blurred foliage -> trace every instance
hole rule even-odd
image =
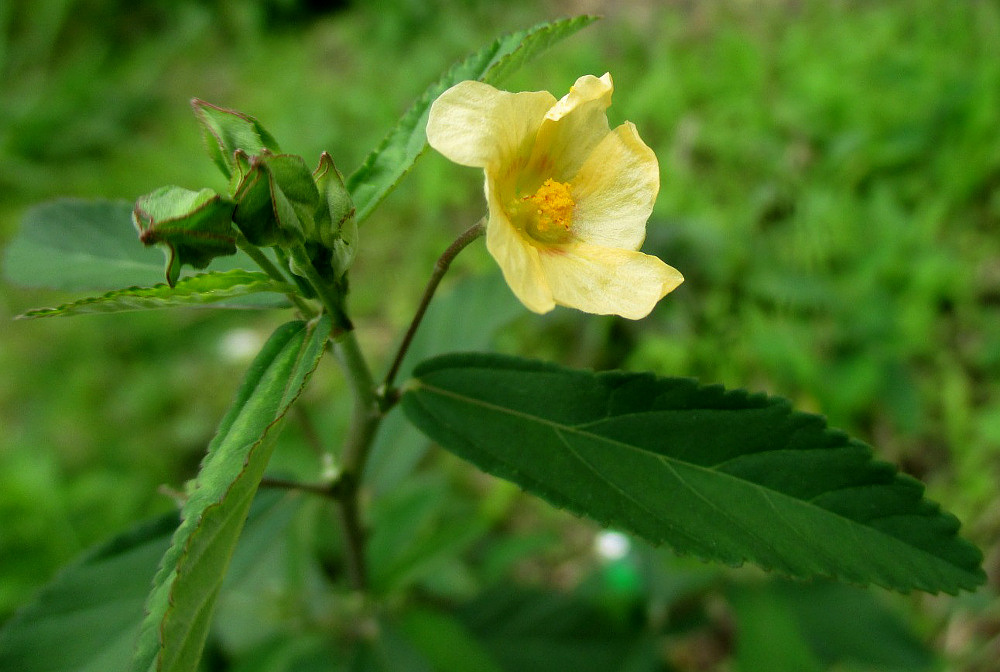
[[[466,604],[440,623],[441,613],[384,625],[382,661],[422,655],[448,670],[445,652],[474,633],[505,667],[528,664],[496,642],[531,631],[538,618],[552,636],[591,642],[590,664],[615,656],[639,669],[651,654],[673,669],[717,669],[728,659],[749,670],[761,652],[740,643],[733,622],[757,623],[756,635],[785,642],[786,669],[924,669],[932,663],[907,643],[910,636],[943,653],[952,669],[989,670],[999,655],[1000,495],[1000,2],[835,2],[488,2],[445,0],[381,2],[8,0],[0,8],[0,242],[8,239],[27,205],[58,196],[133,198],[164,184],[223,186],[203,150],[187,101],[193,96],[254,114],[294,153],[315,157],[327,149],[345,172],[356,167],[416,95],[449,64],[500,33],[560,14],[600,10],[607,18],[516,75],[510,88],[564,90],[579,74],[612,71],[617,89],[612,121],[633,120],[660,159],[664,179],[645,247],[682,271],[688,280],[645,321],[634,323],[557,311],[543,318],[521,315],[497,336],[497,348],[585,366],[648,369],[780,394],[875,445],[879,453],[928,483],[930,494],[964,519],[966,534],[986,551],[990,586],[959,599],[899,598],[761,583],[753,571],[722,573],[645,548],[628,557],[645,569],[623,581],[591,551],[595,530],[433,451],[423,460],[434,464],[382,497],[370,516],[382,536],[372,540],[383,590],[430,596],[428,604]],[[4,616],[78,552],[138,519],[173,507],[159,487],[179,488],[192,474],[256,344],[282,319],[276,315],[207,310],[10,323],[23,309],[73,298],[6,286],[0,296],[0,612]],[[352,299],[364,342],[378,355],[392,347],[440,250],[481,213],[479,177],[430,153],[363,228]],[[225,599],[215,658],[244,661],[240,669],[311,669],[332,644],[316,634],[341,615],[318,588],[331,568],[310,565],[301,541],[326,521],[310,507],[258,577]],[[802,616],[812,600],[842,614],[872,614],[873,604],[895,616],[877,629],[902,653],[875,666],[870,657],[840,659],[816,641],[822,613]],[[274,458],[279,468],[308,474],[317,460],[290,426]],[[332,442],[344,425],[344,409],[311,408],[319,435]],[[457,278],[492,268],[485,252],[469,250],[454,265]],[[340,380],[328,370],[305,401],[339,391]],[[500,600],[483,590],[512,578],[521,588]],[[637,619],[659,638],[640,646],[630,637]],[[291,612],[312,626],[290,633],[280,623]],[[569,643],[558,665],[585,669]],[[291,667],[252,662],[262,649]],[[285,602],[257,589],[281,581]],[[577,624],[604,623],[599,641]],[[791,624],[767,615],[799,613]]]

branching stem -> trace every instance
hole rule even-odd
[[[354,410],[348,434],[343,447],[338,479],[329,485],[312,485],[272,479],[265,482],[268,487],[292,488],[315,493],[334,500],[344,537],[347,572],[352,587],[360,592],[368,589],[368,579],[365,558],[365,534],[360,515],[359,490],[365,466],[379,426],[385,414],[396,400],[389,391],[438,285],[457,254],[485,232],[485,218],[461,234],[445,251],[438,260],[420,303],[381,388],[377,388],[350,321],[343,309],[342,297],[318,274],[302,245],[292,247],[290,251],[296,269],[303,274],[339,328],[332,338],[333,349],[344,370],[354,396]]]

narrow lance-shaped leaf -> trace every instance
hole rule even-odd
[[[230,409],[222,421],[181,515],[183,519],[163,559],[146,606],[148,615],[143,624],[131,670],[135,672],[179,672],[197,669],[219,590],[246,516],[273,448],[278,426],[316,368],[331,331],[331,321],[325,317],[310,323],[290,322],[278,328],[254,361]]]
[[[798,577],[833,577],[900,590],[946,591],[971,590],[984,581],[980,551],[956,535],[960,523],[924,497],[920,482],[898,474],[890,464],[874,461],[870,447],[826,427],[821,417],[794,411],[784,399],[696,385],[695,381],[621,372],[595,373],[507,357],[484,355],[451,355],[419,364],[401,401],[410,420],[441,445],[491,473],[507,479],[561,507],[705,559],[737,564],[748,561]]]
[[[295,291],[291,285],[277,282],[263,273],[236,269],[228,271],[205,273],[180,279],[174,287],[162,283],[151,287],[133,287],[109,292],[101,296],[83,298],[57,307],[32,309],[16,318],[23,319],[58,316],[68,316],[84,314],[124,312],[212,304],[231,299],[266,292],[286,294]]]
[[[458,82],[466,80],[481,80],[496,84],[530,58],[595,21],[597,17],[581,16],[570,19],[539,24],[529,29],[504,36],[454,66],[440,79],[429,87],[409,109],[376,149],[371,152],[360,167],[348,177],[346,184],[355,203],[357,223],[362,223],[408,171],[427,146],[425,131],[430,105],[440,94]]]

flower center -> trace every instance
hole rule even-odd
[[[560,183],[550,178],[545,180],[535,193],[520,199],[526,206],[534,208],[534,213],[526,213],[525,231],[532,237],[543,242],[559,242],[566,239],[572,225],[572,215],[575,204],[570,192],[570,184]]]

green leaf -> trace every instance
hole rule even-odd
[[[171,536],[178,526],[178,514],[172,513],[141,524],[93,550],[66,568],[0,630],[0,669],[24,672],[104,672],[125,669],[132,654],[143,616],[143,605],[161,557],[170,545]],[[274,519],[288,520],[302,501],[301,497],[284,493],[263,493],[255,501],[233,563],[245,565],[262,549],[264,543],[272,543]]]
[[[458,507],[449,501],[447,486],[438,474],[420,474],[410,478],[391,492],[383,493],[373,505],[371,513],[372,529],[368,544],[368,555],[372,587],[376,593],[385,594],[401,591],[437,570],[488,532],[489,522],[464,506]]]
[[[198,120],[203,128],[207,151],[214,162],[228,179],[241,172],[236,156],[238,151],[252,157],[266,150],[276,153],[281,152],[277,142],[269,132],[253,117],[237,111],[217,106],[195,98],[190,102]]]
[[[892,589],[954,592],[973,589],[985,580],[979,550],[957,536],[959,522],[925,498],[920,482],[898,474],[890,464],[874,461],[869,446],[828,428],[820,417],[794,411],[784,399],[696,385],[695,381],[621,372],[593,373],[508,357],[469,354],[440,357],[420,364],[401,402],[412,422],[444,447],[489,472],[512,481],[556,505],[687,553],[733,565],[748,561],[798,577],[836,577],[863,584],[873,583]]]
[[[510,585],[501,585],[484,593],[460,609],[459,616],[468,630],[503,669],[521,672],[549,672],[555,670],[571,670],[575,672],[601,672],[623,669],[632,652],[644,646],[641,620],[623,624],[610,617],[607,613],[577,595],[520,589]]]
[[[234,204],[222,198],[209,188],[197,192],[175,186],[165,186],[139,198],[133,211],[133,220],[139,232],[139,240],[147,246],[158,244],[164,246],[166,255],[166,276],[168,284],[173,286],[179,277],[181,266],[186,264],[203,269],[214,257],[236,254],[235,233],[232,226]]]
[[[809,670],[848,669],[913,671],[935,669],[935,660],[918,635],[910,628],[870,590],[825,582],[810,584],[775,581],[763,585],[739,586],[730,591],[738,628],[737,655],[742,670],[762,669],[797,672]]]
[[[143,246],[138,239],[132,217],[133,204],[125,201],[58,199],[34,206],[26,211],[21,227],[4,251],[3,269],[5,278],[15,285],[77,291],[92,290],[114,290],[130,286],[149,287],[163,281],[163,256],[161,252]],[[211,265],[215,269],[257,268],[254,262],[241,251],[235,255],[216,258]]]
[[[570,19],[541,23],[531,28],[504,36],[454,66],[440,79],[429,87],[423,94],[405,113],[396,126],[368,156],[360,167],[349,176],[346,183],[356,207],[356,219],[358,224],[362,223],[408,171],[426,147],[426,126],[430,105],[442,93],[456,83],[467,80],[479,80],[494,84],[498,83],[526,61],[561,40],[577,32],[598,18],[591,16],[581,16]]]
[[[164,672],[177,672],[196,669],[207,635],[215,602],[240,531],[274,446],[278,427],[318,364],[331,331],[331,321],[325,317],[312,323],[290,322],[278,328],[256,358],[218,430],[182,514],[183,520],[164,556],[146,606],[147,612],[131,669],[138,672],[154,669]]]
[[[734,596],[733,603],[738,629],[735,654],[741,670],[767,669],[771,672],[822,672],[826,668],[818,659],[798,626],[795,613],[769,590],[740,591]],[[847,614],[839,614],[843,618],[852,618]]]
[[[0,633],[0,669],[24,672],[102,672],[124,669],[130,657],[143,613],[143,602],[156,569],[157,562],[169,545],[170,536],[179,521],[175,513],[143,524],[103,545],[63,571],[41,591],[35,601],[16,614]]]
[[[450,615],[425,609],[413,608],[404,613],[402,617],[401,628],[409,640],[426,658],[437,672],[504,672],[499,665],[458,619]]]
[[[250,243],[259,246],[283,245],[301,240],[314,229],[313,221],[320,204],[320,196],[312,174],[301,157],[287,154],[274,155],[266,152],[251,159],[248,171],[239,185],[234,196],[237,204],[233,217],[234,222]]]
[[[11,282],[23,286],[71,290],[106,290],[130,286],[149,286],[163,280],[163,258],[161,253],[144,247],[138,242],[132,218],[133,204],[124,201],[61,199],[37,205],[26,211],[20,230],[7,247],[3,264],[5,277]]]
[[[29,310],[15,319],[21,319],[99,313],[125,312],[209,304],[262,292],[287,293],[295,291],[291,285],[274,281],[264,273],[235,269],[230,271],[205,273],[184,278],[173,287],[162,283],[151,287],[134,287],[110,292],[101,296],[84,298],[53,308],[42,308]]]

